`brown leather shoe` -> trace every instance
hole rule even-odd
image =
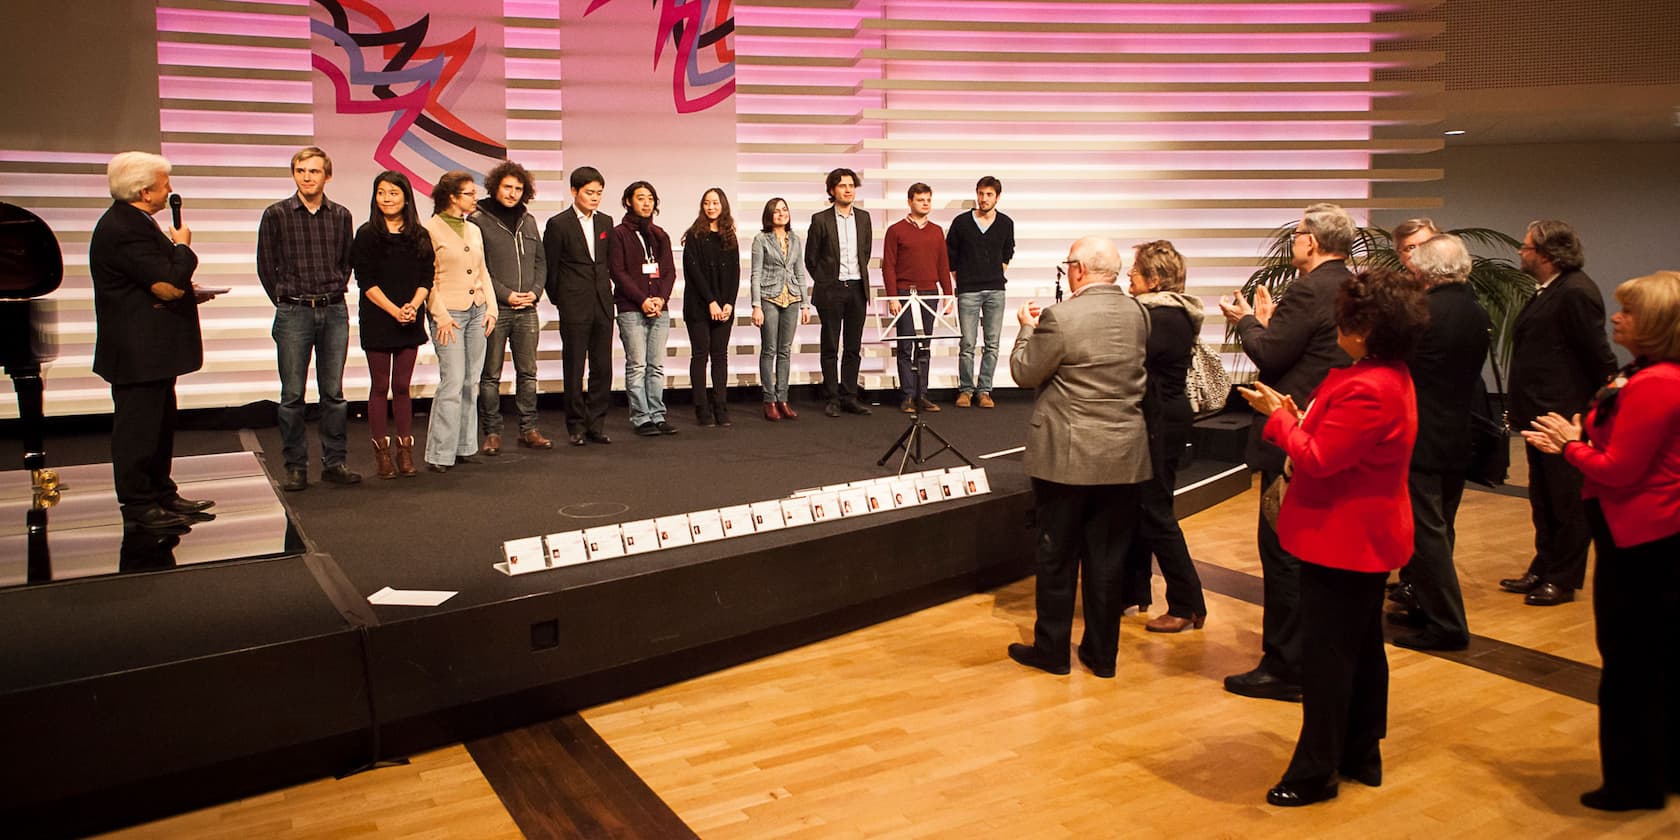
[[[915,402],[911,400],[905,400],[901,403],[900,410],[903,413],[916,413],[918,409]]]
[[[918,398],[917,404],[923,413],[936,413],[941,411],[940,406],[925,398]]]
[[[1160,633],[1178,633],[1188,629],[1202,629],[1207,615],[1203,614],[1196,615],[1191,618],[1184,618],[1168,614],[1164,614],[1146,623],[1146,631]]]
[[[978,404],[981,409],[990,409],[995,408],[996,404],[987,392],[982,392],[978,398]]]
[[[417,475],[417,470],[413,460],[412,452],[415,438],[411,435],[406,437],[400,436],[395,438],[396,447],[395,462],[398,474],[403,477],[413,477]]]
[[[499,455],[501,448],[501,436],[498,434],[488,434],[481,449],[482,454],[489,456],[495,456]]]
[[[376,457],[377,477],[381,479],[396,479],[397,472],[391,451],[391,440],[388,436],[381,438],[371,438]]]
[[[774,422],[783,419],[779,409],[779,404],[774,402],[767,402],[763,404],[764,406],[764,416],[766,420]]]
[[[956,399],[955,406],[961,408],[967,408],[971,406],[972,402],[972,395],[967,392],[962,392]]]
[[[779,402],[777,406],[782,417],[790,420],[797,419],[798,414],[788,402]]]
[[[518,442],[519,446],[535,449],[552,449],[554,443],[542,435],[538,429],[531,429],[521,433]]]

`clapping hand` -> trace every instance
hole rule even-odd
[[[1298,420],[1302,413],[1291,395],[1284,394],[1262,382],[1256,381],[1253,386],[1238,386],[1238,392],[1257,412],[1268,417],[1275,412],[1281,410]]]
[[[1576,414],[1567,420],[1554,411],[1532,421],[1533,430],[1523,430],[1521,434],[1527,443],[1546,454],[1560,454],[1568,442],[1582,440],[1581,414]]]

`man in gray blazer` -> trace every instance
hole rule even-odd
[[[1077,650],[1080,661],[1101,678],[1114,676],[1121,611],[1119,571],[1138,515],[1140,484],[1153,476],[1142,405],[1146,382],[1144,363],[1149,324],[1144,308],[1115,284],[1122,261],[1111,240],[1089,237],[1074,242],[1066,262],[1072,297],[1046,310],[1029,301],[1017,312],[1021,328],[1010,357],[1011,374],[1018,385],[1037,389],[1025,454],[1025,468],[1032,480],[1039,530],[1034,644],[1010,644],[1007,654],[1017,662],[1058,675],[1069,673],[1069,649],[1074,598],[1080,562],[1083,558],[1085,634]]]

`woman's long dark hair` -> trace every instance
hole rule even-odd
[[[374,179],[370,201],[369,224],[376,225],[375,230],[411,245],[417,254],[430,258],[432,250],[429,237],[421,225],[415,205],[413,192],[409,179],[400,172],[385,170]],[[405,201],[402,210],[402,230],[395,234],[389,234],[385,224],[383,211],[378,207],[377,196],[381,183],[389,183],[395,186],[402,192]]]
[[[716,192],[721,206],[721,212],[717,220],[718,228],[717,232],[725,248],[738,248],[736,229],[729,201],[723,190],[717,187],[712,187],[703,192],[697,218],[683,234],[682,243],[686,246],[691,238],[696,238],[710,231],[710,220],[705,216],[704,205],[706,196]]]

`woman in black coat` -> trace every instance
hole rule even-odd
[[[412,411],[409,391],[419,347],[428,340],[421,315],[433,282],[434,266],[431,238],[419,221],[409,180],[401,173],[386,170],[375,178],[369,219],[358,231],[352,244],[350,260],[361,295],[358,311],[360,341],[368,360],[371,382],[367,411],[380,479],[417,475],[413,460]],[[388,394],[396,432],[396,452],[393,460],[387,428]]]
[[[734,322],[734,306],[740,287],[740,259],[734,222],[727,197],[721,189],[713,187],[704,192],[697,218],[683,236],[685,289],[683,295],[683,316],[691,345],[690,373],[693,399],[699,426],[731,426],[727,408],[728,351],[731,329]],[[711,387],[709,395],[706,387],[708,362],[711,370]]]

